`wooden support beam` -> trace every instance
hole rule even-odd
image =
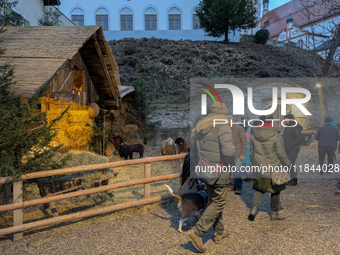
[[[55,205],[54,202],[50,202],[49,204],[50,210],[51,208],[51,212],[53,216],[54,217],[58,217],[59,216]]]
[[[20,204],[23,203],[23,199],[22,192],[23,182],[21,181],[17,182],[16,181],[13,185],[13,203],[12,205]],[[18,226],[22,226],[23,222],[23,208],[19,208],[19,209],[14,210],[13,215],[14,227]],[[18,232],[13,235],[13,240],[15,241],[23,239],[23,232]]]
[[[152,164],[148,163],[144,165],[145,170],[144,174],[144,178],[150,178],[151,176],[151,165]],[[149,198],[150,196],[150,183],[146,183],[145,185],[144,183],[144,198]]]
[[[73,71],[70,71],[67,77],[64,81],[59,90],[57,91],[60,92],[69,79],[73,73]]]
[[[114,85],[111,76],[110,76],[106,61],[103,55],[102,51],[98,42],[96,34],[94,34],[93,37],[93,42],[98,54],[100,60],[105,74],[106,78],[112,94],[116,102],[118,99],[118,94],[117,96],[114,89]]]
[[[73,99],[74,95],[72,94],[60,92],[55,92],[54,95],[54,100],[59,101],[57,100],[66,101],[73,101]]]
[[[107,107],[108,106],[114,106],[118,107],[118,101],[105,101]]]

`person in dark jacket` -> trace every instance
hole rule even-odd
[[[235,124],[231,126],[233,143],[235,148],[235,161],[236,171],[234,178],[234,182],[235,194],[240,195],[242,194],[242,187],[243,185],[241,168],[242,164],[242,160],[244,159],[248,149],[247,146],[247,138],[243,127],[239,125]],[[232,122],[237,122],[233,119],[232,115],[227,115],[228,119],[234,121]]]
[[[241,122],[243,123],[238,125],[241,126],[244,130],[246,132],[248,128],[248,125],[246,120],[244,116],[241,116]]]
[[[254,129],[254,134],[251,138],[250,153],[250,158],[253,166],[258,166],[260,170],[263,170],[259,167],[267,165],[266,161],[262,152],[262,148],[269,165],[273,167],[278,166],[290,166],[291,163],[285,151],[284,142],[282,137],[279,133],[279,131],[274,125],[273,127],[271,121],[267,122],[266,119],[274,119],[272,115],[267,116],[261,116],[260,119],[266,123],[262,126],[256,127]],[[279,214],[280,192],[286,188],[286,184],[278,185],[272,185],[271,172],[267,171],[253,171],[253,188],[255,191],[253,201],[253,205],[248,218],[251,222],[254,220],[262,199],[265,192],[271,193],[271,208],[272,212],[271,216],[271,220],[284,220],[285,216]]]
[[[328,160],[327,171],[329,168],[329,166],[333,164],[333,155],[334,149],[337,145],[337,141],[340,140],[340,136],[338,130],[334,127],[331,124],[331,120],[332,121],[330,117],[326,117],[325,120],[325,124],[317,130],[317,132],[314,139],[318,140],[318,148],[319,160],[319,164],[322,170],[324,164],[326,153],[327,155],[327,162]],[[324,171],[320,171],[321,175]]]
[[[285,147],[285,151],[292,165],[295,165],[296,160],[299,152],[300,150],[300,145],[303,140],[303,136],[302,133],[303,127],[299,124],[293,121],[289,121],[295,119],[293,115],[289,114],[284,117],[286,126],[284,130],[283,136]],[[290,174],[292,179],[291,181],[287,183],[287,185],[296,186],[297,184],[297,175],[296,168],[292,167],[290,169]],[[296,124],[295,128],[293,126]]]
[[[199,144],[201,157],[206,160],[212,165],[222,164],[227,165],[233,165],[235,157],[235,149],[233,144],[231,128],[228,124],[216,124],[214,127],[214,119],[227,119],[228,110],[224,104],[214,104],[209,115],[199,120],[198,121],[194,131],[191,136],[191,140],[195,145],[196,141],[196,133]],[[210,204],[194,227],[187,232],[187,236],[192,242],[198,251],[205,252],[206,249],[202,242],[202,236],[213,226],[214,237],[215,243],[219,243],[228,236],[227,232],[224,230],[224,226],[222,222],[222,212],[226,204],[227,189],[229,184],[228,178],[224,175],[228,173],[223,173],[221,178],[213,185],[207,185],[207,191],[211,200]],[[191,146],[193,151],[192,155],[196,155],[195,150],[195,146]],[[198,162],[195,158],[192,162]]]

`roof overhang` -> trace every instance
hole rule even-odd
[[[120,97],[122,98],[127,95],[133,92],[134,90],[135,92],[135,88],[131,86],[123,86],[122,84],[120,92]]]

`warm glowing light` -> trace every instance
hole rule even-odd
[[[317,89],[318,88],[321,88],[321,85],[320,84],[316,84]]]

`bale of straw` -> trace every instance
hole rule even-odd
[[[93,120],[89,116],[87,108],[82,110],[68,110],[60,120],[56,122],[54,127],[58,135],[52,141],[53,146],[59,145],[63,144],[62,151],[66,152],[72,149],[84,150],[88,150],[88,141],[90,141],[92,136],[92,130]],[[47,111],[46,116],[48,123],[60,116],[64,109],[56,109],[54,110]]]
[[[137,125],[127,125],[123,127],[122,132],[122,140],[128,144],[143,144],[143,142],[140,138],[138,133],[138,129]]]
[[[98,155],[94,153],[83,151],[71,150],[68,154],[58,153],[55,157],[62,158],[68,156],[66,155],[71,155],[71,159],[66,162],[65,167],[72,167],[84,165],[99,164],[106,163],[108,162],[108,158],[104,156]],[[82,179],[81,183],[77,180],[64,181],[64,188],[71,188],[80,185],[84,185],[85,188],[93,187],[93,182],[102,178],[102,179],[112,174],[113,170],[111,169],[105,169],[106,173],[102,174],[101,170],[90,171],[82,173]],[[68,175],[70,176],[79,177],[79,173]]]
[[[122,129],[122,133],[128,134],[130,133],[134,133],[138,132],[138,126],[136,125],[125,125]]]

